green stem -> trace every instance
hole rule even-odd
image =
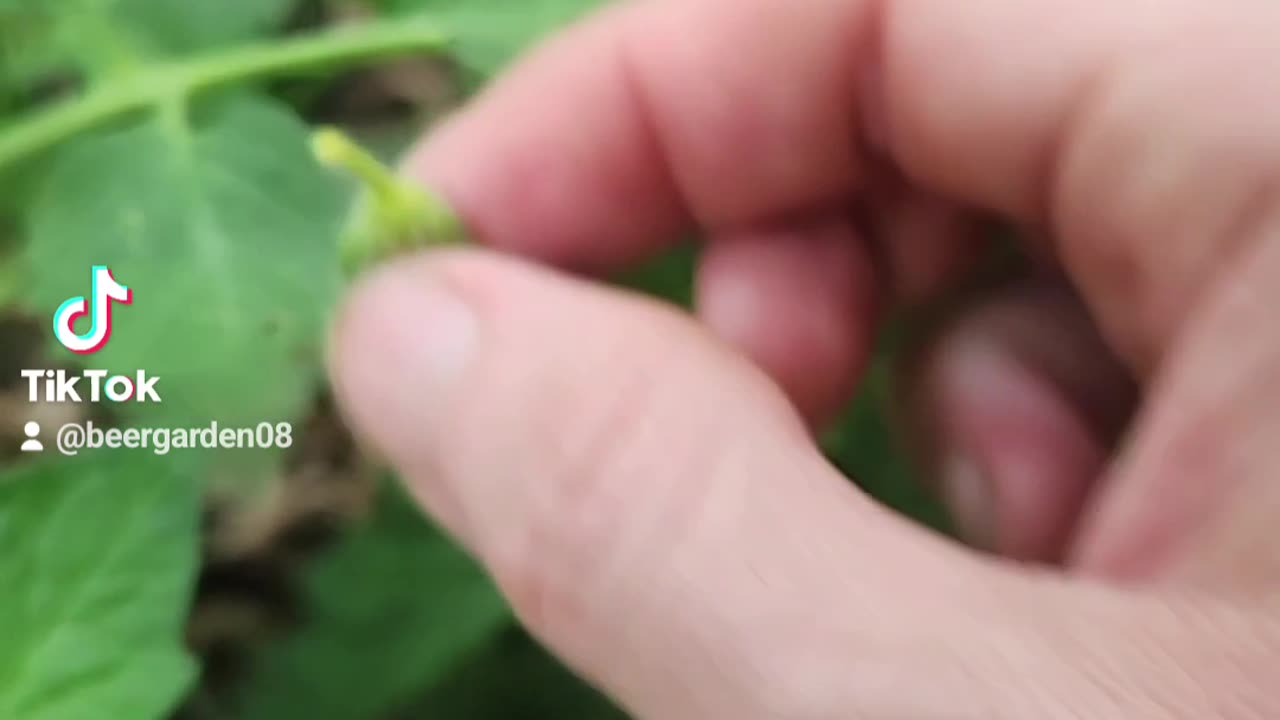
[[[322,162],[331,167],[343,169],[357,177],[370,191],[384,203],[395,203],[403,191],[398,178],[374,156],[353,142],[340,131],[334,128],[321,128],[314,133],[312,140],[313,154]]]
[[[437,28],[421,22],[407,22],[403,20],[352,26],[309,37],[248,47],[228,53],[190,61],[178,69],[192,91],[199,91],[224,84],[290,73],[300,73],[367,62],[407,53],[423,51],[438,52],[445,50],[450,39]]]
[[[411,52],[444,50],[449,41],[439,30],[423,24],[400,21],[353,26],[316,35],[239,48],[214,55],[173,63],[90,91],[79,99],[71,100],[0,130],[0,171],[88,130],[156,105],[176,95],[184,97],[221,86],[290,73],[302,73],[370,61]]]

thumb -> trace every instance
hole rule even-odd
[[[483,562],[531,632],[637,718],[687,719],[950,718],[958,719],[1278,717],[1273,685],[1277,627],[1232,605],[1166,599],[1051,577],[986,561],[881,511],[822,460],[799,417],[765,376],[678,314],[654,302],[478,252],[418,257],[380,271],[358,286],[339,324],[333,358],[336,391],[354,425],[392,462],[421,500]]]
[[[378,271],[357,288],[337,328],[333,365],[336,391],[354,425],[398,469],[418,497],[488,568],[522,620],[569,663],[642,717],[793,717],[768,710],[798,702],[817,671],[801,659],[832,645],[832,623],[868,625],[867,636],[852,644],[885,661],[894,674],[909,667],[906,637],[930,643],[938,637],[918,627],[980,578],[976,559],[882,511],[829,466],[815,448],[803,421],[766,376],[676,312],[659,303],[477,251],[422,256]],[[889,607],[913,620],[910,632],[880,622]]]

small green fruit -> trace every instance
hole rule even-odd
[[[364,187],[340,240],[340,260],[344,272],[349,278],[389,258],[426,247],[467,242],[467,232],[462,222],[443,200],[415,183],[399,176],[336,128],[322,128],[312,138],[312,152],[322,164],[348,172],[361,181]]]

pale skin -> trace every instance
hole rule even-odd
[[[491,572],[525,624],[571,666],[639,718],[817,718],[986,720],[1280,718],[1280,90],[1280,6],[1270,0],[650,0],[623,4],[576,25],[536,51],[415,150],[407,170],[450,198],[488,249],[428,253],[375,270],[355,288],[336,329],[332,365],[337,392],[357,433],[398,470],[418,498]],[[1024,228],[1028,244],[1076,288],[1073,296],[1039,277],[960,311],[910,367],[907,428],[969,543],[945,540],[879,508],[823,460],[810,433],[850,396],[884,307],[943,293],[978,250],[977,210]],[[710,238],[698,279],[698,318],[553,267],[593,272],[625,267],[668,246],[693,227]],[[1137,413],[1121,439],[1132,391]]]

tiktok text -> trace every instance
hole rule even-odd
[[[149,377],[145,371],[139,369],[134,376],[111,375],[105,370],[86,370],[77,375],[63,370],[29,369],[21,371],[21,376],[28,381],[28,402],[63,403],[79,403],[87,400],[93,403],[108,401],[116,403],[134,402],[139,403],[162,403],[156,387],[160,377]]]

